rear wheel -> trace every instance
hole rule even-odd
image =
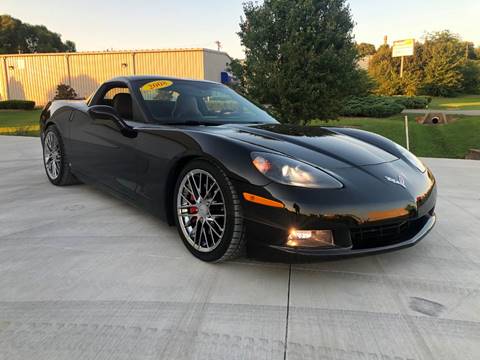
[[[175,219],[178,231],[186,246],[192,254],[203,261],[216,262],[228,260],[239,256],[245,247],[244,226],[239,199],[233,184],[222,170],[209,162],[201,160],[195,160],[188,164],[182,171],[176,184],[174,202]]]
[[[43,153],[44,165],[47,176],[51,183],[58,186],[63,186],[67,185],[78,184],[79,182],[71,172],[61,135],[58,129],[55,125],[51,125],[45,131],[43,143]]]

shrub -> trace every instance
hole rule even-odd
[[[60,84],[57,86],[56,93],[54,99],[57,100],[73,100],[77,98],[77,94],[73,88],[69,85],[65,84]]]
[[[388,117],[402,112],[405,108],[405,106],[398,102],[392,97],[370,96],[366,97],[351,97],[345,101],[341,114],[342,116],[363,117]]]
[[[350,97],[345,100],[341,116],[368,117],[387,117],[399,113],[405,109],[425,109],[431,101],[431,98],[426,96],[375,96],[362,97]]]
[[[29,110],[33,110],[35,106],[35,102],[34,101],[24,100],[8,100],[4,101],[0,101],[0,109],[12,109]]]
[[[396,96],[392,97],[392,99],[399,104],[403,105],[406,109],[425,109],[431,101],[431,97],[425,96]]]

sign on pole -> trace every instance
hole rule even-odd
[[[404,57],[407,56],[413,56],[414,54],[414,46],[415,40],[413,39],[408,39],[404,40],[394,41],[393,45],[392,56],[393,57],[401,57],[400,77],[403,77],[404,61]]]
[[[414,39],[408,39],[404,40],[394,41],[393,45],[393,49],[392,56],[395,57],[413,56],[414,54]]]

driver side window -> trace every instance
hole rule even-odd
[[[98,102],[99,105],[105,105],[113,107],[121,117],[125,120],[133,120],[138,119],[138,116],[135,116],[136,111],[134,109],[132,98],[131,94],[128,87],[125,85],[123,86],[114,86],[107,88],[102,98]]]

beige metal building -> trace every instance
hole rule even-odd
[[[1,55],[0,94],[0,100],[24,99],[35,101],[37,105],[44,105],[54,97],[57,85],[63,83],[72,86],[80,97],[87,97],[103,82],[116,76],[129,75],[147,75],[151,74],[194,79],[204,79],[220,82],[221,72],[225,71],[231,59],[226,53],[207,49],[197,48],[193,49],[179,49],[124,51],[91,52],[39,54],[29,54]]]

